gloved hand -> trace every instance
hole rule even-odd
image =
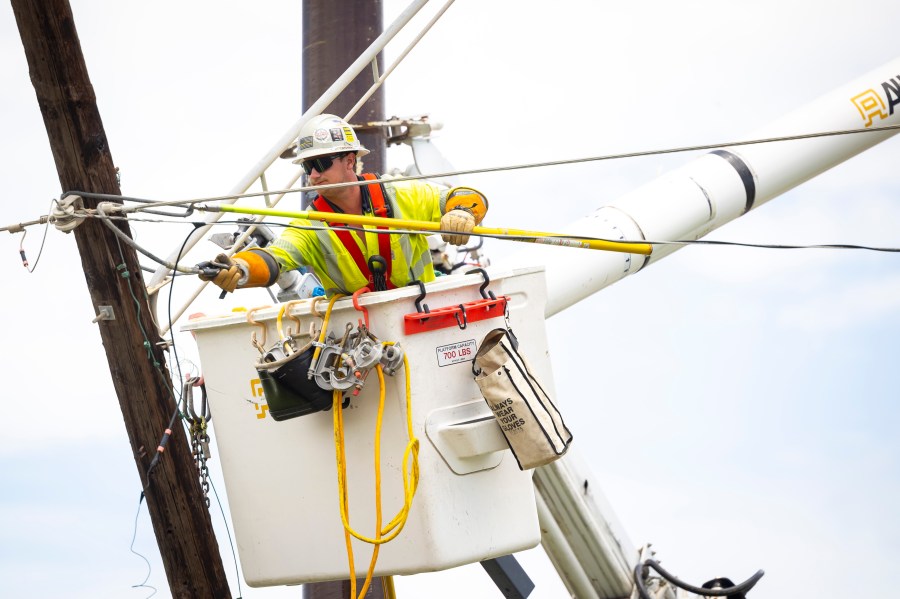
[[[220,254],[212,261],[203,262],[197,266],[203,271],[199,275],[200,280],[210,281],[222,289],[227,292],[233,292],[237,287],[240,280],[244,277],[247,270],[247,264],[243,260],[237,259],[233,260],[225,254]]]
[[[457,246],[465,245],[469,239],[469,235],[476,225],[476,220],[473,214],[464,209],[458,208],[449,211],[442,216],[440,223],[441,230],[448,231],[452,231],[459,234],[452,235],[450,234],[442,234],[442,239],[449,244]]]

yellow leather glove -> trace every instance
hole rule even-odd
[[[469,235],[476,225],[476,220],[474,215],[466,209],[457,208],[449,211],[442,216],[440,223],[441,230],[446,231],[451,231],[458,234],[442,234],[442,239],[449,244],[457,246],[465,245],[469,239]]]
[[[198,265],[201,269],[199,276],[200,280],[210,281],[217,286],[227,292],[233,292],[237,287],[243,277],[244,279],[248,270],[248,266],[245,261],[238,259],[233,259],[224,254],[219,254],[214,261],[205,262]]]

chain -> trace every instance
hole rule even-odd
[[[209,444],[208,423],[211,419],[206,392],[205,385],[199,384],[201,391],[201,408],[199,414],[195,409],[192,387],[200,381],[199,377],[187,379],[184,386],[182,396],[182,412],[190,427],[192,455],[197,469],[204,501],[207,507],[210,508],[209,488],[210,490],[209,473],[207,463],[211,456]]]
[[[209,473],[207,463],[210,457],[209,442],[209,437],[207,433],[207,423],[204,417],[199,420],[191,423],[191,442],[193,459],[198,470],[204,500],[208,509],[210,507],[209,490],[209,482],[208,477]]]

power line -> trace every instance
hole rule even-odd
[[[716,149],[730,147],[783,142],[836,136],[899,130],[900,125],[890,125],[881,127],[841,130],[689,146],[531,163],[398,177],[384,177],[374,182],[392,182],[443,178],[462,175],[509,171],[554,166]],[[280,190],[169,201],[155,201],[150,199],[79,191],[71,191],[63,194],[60,199],[73,195],[95,200],[116,202],[115,211],[124,214],[143,212],[185,219],[195,211],[195,204],[225,201],[283,194],[361,186],[373,182],[364,181],[302,187]],[[646,243],[658,245],[709,245],[732,246],[765,249],[843,249],[885,252],[899,252],[900,248],[852,244],[767,244],[704,240],[639,240],[628,243]],[[58,216],[52,213],[34,220],[1,227],[0,231],[25,232],[28,226],[54,223]],[[106,215],[99,206],[95,213],[92,209],[83,211],[77,216],[99,218],[106,222],[119,217]],[[168,267],[172,266],[141,247],[128,237],[124,240],[153,261]],[[168,206],[186,207],[184,214],[166,214],[153,209]],[[483,234],[482,237],[508,239],[534,239],[526,236]],[[420,234],[422,232],[394,229],[380,234]],[[606,241],[619,241],[592,237],[569,235],[572,239]],[[132,218],[134,222],[168,223],[175,221]],[[139,205],[130,207],[120,205],[121,200]],[[125,236],[111,226],[112,231],[122,240]],[[191,269],[186,269],[187,274],[194,274]]]
[[[859,250],[893,253],[900,253],[900,247],[837,243],[833,244],[780,244],[698,239],[694,240],[633,240],[611,239],[580,235],[565,235],[573,240],[596,241],[606,241],[620,243],[638,243],[654,245],[673,245],[686,246],[695,245],[743,247],[757,249],[799,250],[811,249]],[[369,232],[381,235],[422,235],[422,231],[402,229],[373,229]],[[506,234],[481,234],[472,232],[470,236],[487,238],[502,239],[533,240],[534,236]],[[303,230],[317,230],[323,227],[270,222],[269,226]],[[127,217],[129,221],[159,224],[184,224],[164,220]],[[235,226],[247,225],[245,222],[220,220],[216,224],[222,226],[226,225]],[[331,225],[328,229],[354,231],[358,229],[350,226]],[[105,217],[111,220],[124,217]],[[427,234],[440,234],[439,230]]]
[[[151,207],[178,206],[192,206],[199,203],[225,201],[260,197],[273,195],[355,187],[375,183],[397,182],[428,179],[439,179],[463,175],[479,174],[612,160],[727,148],[731,147],[784,142],[838,136],[900,130],[900,125],[889,125],[880,127],[852,129],[772,137],[749,140],[677,147],[653,150],[630,152],[560,160],[461,170],[447,172],[393,177],[385,177],[376,180],[350,182],[239,194],[169,201],[155,201],[150,199],[75,191],[65,192],[62,197],[75,194],[85,198],[112,201],[127,201],[144,204],[145,207],[123,208],[119,211],[125,213],[141,211]]]

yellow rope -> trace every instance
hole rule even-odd
[[[381,544],[387,543],[397,537],[405,525],[417,487],[419,475],[418,458],[419,441],[413,435],[412,418],[411,388],[408,361],[404,353],[404,364],[406,388],[406,410],[408,443],[404,452],[402,473],[404,492],[404,504],[397,514],[386,526],[382,527],[380,448],[385,396],[385,385],[383,371],[380,365],[376,366],[379,382],[379,403],[377,413],[374,445],[376,535],[374,539],[362,535],[353,529],[349,521],[349,502],[346,475],[346,461],[342,401],[342,392],[335,390],[333,396],[333,415],[340,511],[343,525],[350,572],[351,596],[356,597],[356,579],[351,536],[374,546],[365,582],[359,594],[360,599],[365,596],[372,578]]]
[[[382,578],[384,595],[384,599],[396,599],[396,595],[392,576],[387,576]]]
[[[285,337],[284,333],[282,329],[282,322],[283,316],[287,307],[287,304],[283,304],[279,310],[277,315],[276,324],[280,340],[284,341]]]

